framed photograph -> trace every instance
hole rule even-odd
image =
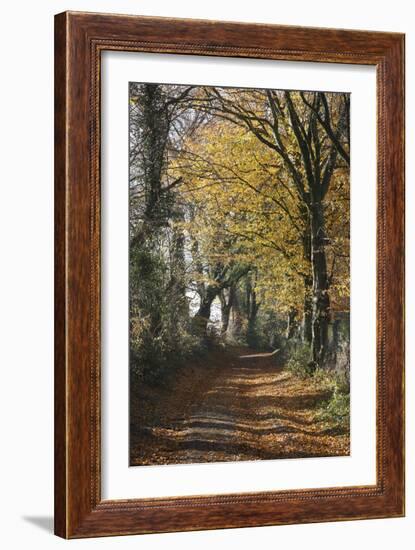
[[[55,533],[71,538],[404,516],[404,34],[66,12],[55,20]]]

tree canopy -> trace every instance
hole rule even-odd
[[[294,338],[309,347],[311,367],[323,366],[330,358],[330,330],[337,316],[349,311],[349,166],[350,162],[349,131],[350,97],[340,93],[264,90],[132,83],[130,87],[130,347],[135,370],[155,373],[174,357],[194,352],[207,342],[213,331],[224,342],[236,339],[253,347],[272,348],[277,340]],[[219,312],[216,321],[213,309]]]

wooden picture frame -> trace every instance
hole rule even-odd
[[[345,520],[404,516],[404,34],[143,17],[119,15],[65,12],[55,17],[55,508],[55,534],[65,538],[72,538]],[[103,50],[169,53],[298,61],[374,65],[377,72],[377,457],[377,483],[372,486],[339,487],[256,493],[105,501],[101,499],[100,394],[100,61]]]

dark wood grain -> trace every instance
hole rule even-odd
[[[55,533],[66,538],[312,522],[400,516],[404,514],[404,397],[404,135],[404,38],[401,34],[201,21],[67,12],[56,16],[55,25],[55,357]],[[258,493],[113,501],[101,501],[100,454],[100,134],[100,51],[108,50],[139,51],[375,65],[377,69],[378,126],[377,283],[377,481],[375,486]]]
[[[55,440],[54,473],[54,489],[55,493],[54,506],[55,532],[63,536],[66,531],[66,456],[66,383],[65,379],[66,371],[65,349],[66,343],[66,292],[65,288],[66,272],[66,252],[65,248],[66,216],[65,210],[66,200],[66,119],[67,115],[66,102],[66,57],[65,53],[66,41],[66,26],[59,22],[64,16],[57,16],[55,30],[55,172],[54,193],[55,201],[54,218],[55,238],[54,242],[55,264],[54,299],[55,317],[54,330],[55,334],[54,339],[55,370],[54,387],[54,436]]]

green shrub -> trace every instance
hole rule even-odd
[[[320,410],[320,418],[335,424],[338,428],[349,429],[350,423],[350,394],[342,392],[336,387],[333,392],[332,396]]]
[[[330,398],[321,405],[318,416],[320,420],[325,421],[331,425],[334,429],[344,430],[348,430],[350,425],[350,388],[349,379],[346,371],[337,371],[333,369],[323,368],[319,368],[315,369],[311,359],[311,351],[309,346],[293,342],[285,348],[286,364],[287,370],[296,376],[303,378],[311,378],[313,383],[321,389],[326,391],[330,394]]]
[[[344,371],[339,372],[331,369],[317,369],[314,375],[315,381],[321,386],[331,391],[331,397],[321,406],[319,414],[320,419],[329,423],[340,429],[349,429],[350,423],[350,386],[348,377]]]
[[[314,371],[313,365],[311,361],[311,353],[310,348],[307,344],[300,343],[294,346],[290,346],[285,350],[285,354],[287,358],[286,367],[291,373],[302,378],[306,378],[312,375]]]

